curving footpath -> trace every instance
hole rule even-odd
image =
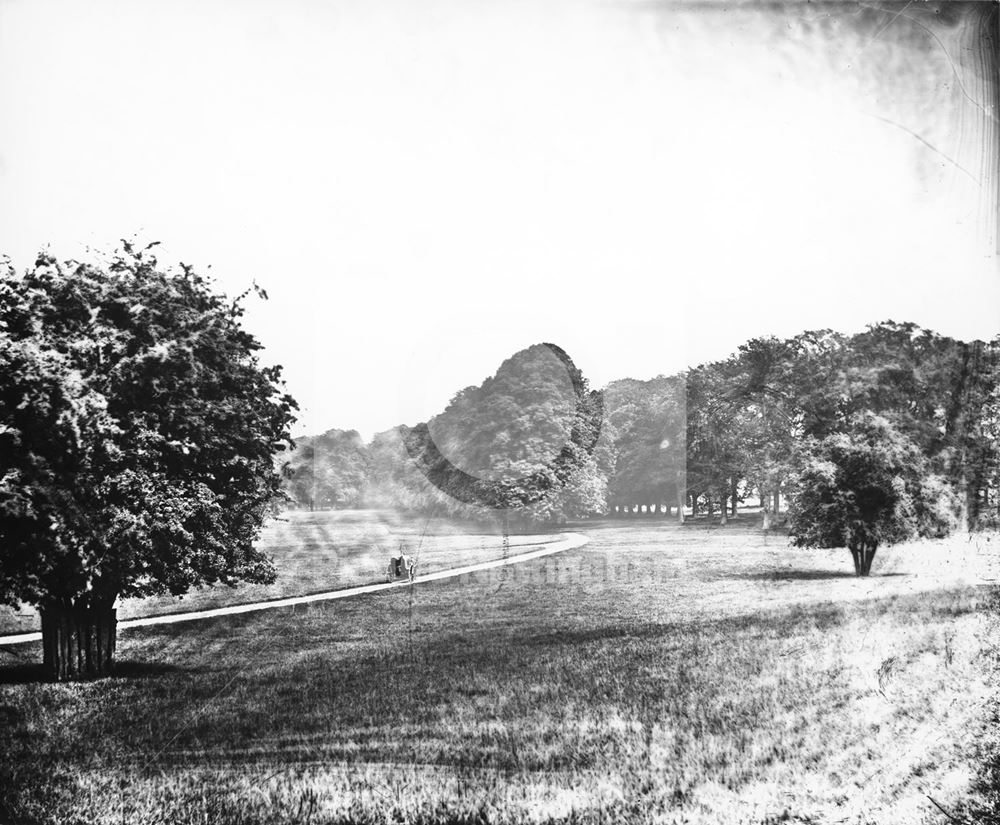
[[[182,613],[177,613],[123,620],[118,623],[118,629],[177,623],[317,602],[341,599],[411,585],[409,581],[402,581],[359,586],[307,595]],[[423,575],[416,576],[413,584],[442,580],[466,574],[525,562],[584,546],[590,539],[582,534],[567,533],[561,540],[545,545],[540,549],[521,554]],[[6,636],[0,636],[0,645],[18,644],[42,640],[40,631]]]

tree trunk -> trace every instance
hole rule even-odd
[[[960,344],[962,351],[962,363],[952,393],[945,420],[945,439],[958,447],[951,471],[964,490],[961,505],[960,520],[964,529],[968,531],[971,525],[972,511],[969,493],[969,469],[967,465],[970,410],[969,409],[971,388],[978,363],[978,346],[975,352],[976,357],[972,366],[970,366],[974,354],[969,344]]]
[[[57,603],[42,606],[40,610],[43,642],[43,667],[48,678],[57,681],[108,675],[113,671],[117,624],[116,611],[111,601],[90,605],[69,605]]]
[[[692,516],[697,515],[698,509],[697,501],[698,499],[698,493],[691,493],[691,502]]]
[[[677,504],[678,524],[684,524],[685,518],[686,492],[682,485],[678,485],[677,494]]]
[[[720,525],[725,526],[727,523],[728,506],[727,501],[727,493],[724,488],[720,494]]]
[[[979,483],[978,473],[974,473],[972,481],[967,479],[965,489],[966,532],[975,530],[979,522],[980,510]]]
[[[773,493],[773,504],[772,508],[774,516],[778,515],[780,511],[780,491],[777,487]]]
[[[870,573],[872,564],[877,547],[868,545],[863,545],[859,547],[850,547],[855,570],[856,576],[867,577]]]
[[[730,499],[731,501],[731,515],[736,517],[737,513],[738,480],[734,477],[731,483]]]
[[[868,576],[872,565],[876,550],[875,546],[867,546],[862,550],[861,567],[861,576]]]

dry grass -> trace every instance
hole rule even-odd
[[[782,822],[915,823],[943,821],[931,797],[949,811],[960,806],[972,780],[976,737],[989,691],[983,601],[987,589],[970,582],[958,563],[985,555],[967,542],[887,552],[877,562],[887,574],[857,581],[846,554],[794,552],[746,527],[709,531],[653,523],[588,525],[591,546],[519,567],[314,607],[122,633],[123,675],[90,684],[50,685],[33,682],[31,668],[7,669],[1,692],[0,822],[515,822],[522,821],[744,823]]]

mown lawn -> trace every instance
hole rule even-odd
[[[385,511],[291,511],[268,523],[257,546],[274,559],[278,577],[272,585],[209,586],[179,597],[166,596],[139,600],[125,600],[119,608],[119,619],[198,610],[345,588],[384,580],[388,557],[402,547],[417,559],[419,573],[429,573],[501,557],[502,541],[498,524],[473,524],[407,516]],[[35,631],[40,627],[36,612],[27,606],[15,611],[0,605],[0,634]],[[535,534],[515,534],[510,537],[511,553],[525,552],[549,537]]]
[[[962,580],[963,547],[933,544],[883,556],[882,575],[857,581],[844,555],[796,553],[751,529],[680,530],[667,524],[590,524],[591,546],[523,566],[323,605],[121,633],[122,674],[111,680],[75,685],[40,685],[30,664],[0,669],[0,822],[513,822],[526,821],[744,823],[784,822],[914,823],[946,821],[941,810],[965,804],[973,781],[975,748],[990,693],[985,588]]]

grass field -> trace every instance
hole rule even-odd
[[[42,685],[30,663],[0,669],[0,822],[390,822],[937,823],[961,807],[972,822],[969,792],[991,691],[989,588],[976,583],[994,545],[964,540],[899,548],[879,554],[871,579],[855,579],[847,553],[796,551],[743,522],[722,530],[644,521],[575,525],[592,539],[584,548],[506,569],[323,605],[121,632],[121,675],[97,683]]]
[[[423,574],[501,557],[502,541],[497,525],[457,523],[441,519],[406,517],[387,511],[290,511],[267,525],[257,546],[274,558],[279,578],[271,585],[241,585],[234,589],[223,585],[196,590],[182,597],[167,596],[137,600],[123,600],[118,613],[120,619],[199,610],[314,593],[383,581],[388,558],[401,546],[418,560],[418,571]],[[0,634],[38,630],[39,620],[35,611],[26,606],[18,611],[0,606]],[[511,553],[522,552],[545,540],[545,536],[517,534],[510,536]]]

